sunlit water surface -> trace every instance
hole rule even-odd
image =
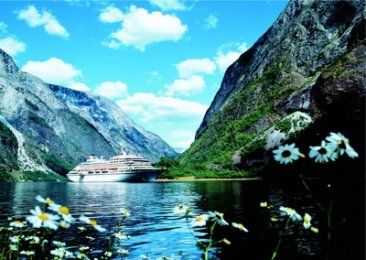
[[[229,232],[219,227],[217,231],[218,237],[225,237],[232,241],[232,245],[213,248],[217,259],[268,259],[276,241],[270,238],[268,219],[272,215],[278,215],[278,206],[283,205],[290,205],[299,209],[305,204],[302,192],[291,187],[280,187],[260,181],[210,181],[206,182],[154,183],[65,183],[1,183],[0,200],[0,221],[4,225],[8,216],[17,218],[29,215],[29,210],[40,204],[34,199],[38,195],[54,199],[56,203],[68,206],[74,216],[84,215],[97,219],[98,223],[107,228],[108,232],[92,234],[101,240],[115,232],[116,222],[114,213],[123,208],[127,209],[131,214],[123,224],[123,232],[131,236],[129,240],[121,240],[116,248],[123,248],[129,251],[128,259],[140,259],[142,254],[148,255],[151,259],[166,256],[170,259],[200,259],[201,253],[196,246],[196,242],[192,235],[192,231],[198,237],[205,238],[205,228],[198,228],[192,229],[188,223],[173,213],[174,207],[182,203],[189,206],[193,216],[215,210],[224,213],[225,219],[229,222],[242,222],[249,230],[249,234],[231,228]],[[294,251],[301,251],[307,255],[316,255],[318,251],[317,241],[313,238],[299,236]],[[66,232],[61,238],[69,244],[74,245],[78,234],[76,228],[71,232]],[[270,210],[258,207],[261,201],[267,201],[276,207]],[[306,212],[312,213],[312,208],[306,208]],[[115,255],[115,260],[121,256]],[[236,258],[237,254],[243,257]]]

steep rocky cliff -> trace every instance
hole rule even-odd
[[[365,73],[365,1],[334,1],[292,0],[267,32],[247,51],[227,69],[221,86],[196,133],[196,140],[180,158],[181,162],[192,163],[209,167],[249,168],[257,164],[262,166],[268,163],[269,158],[265,156],[269,150],[285,140],[297,138],[304,129],[311,129],[311,135],[323,137],[331,131],[340,131],[349,136],[362,154],[364,154],[364,136],[365,94],[366,90]]]
[[[58,86],[50,85],[31,75],[20,71],[9,55],[0,50],[0,171],[2,179],[32,179],[32,172],[41,178],[48,176],[39,172],[66,174],[68,170],[83,160],[87,155],[92,154],[99,156],[109,157],[123,151],[140,154],[154,161],[158,160],[161,156],[170,157],[176,156],[175,151],[159,137],[138,126],[112,102],[96,95],[75,91]]]

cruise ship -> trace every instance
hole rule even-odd
[[[107,160],[93,156],[88,156],[86,161],[80,164],[67,174],[68,179],[74,182],[149,182],[154,181],[157,176],[161,173],[161,169],[153,167],[149,161],[140,156],[133,155],[129,155],[122,153]]]

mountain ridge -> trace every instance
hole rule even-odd
[[[0,151],[0,178],[5,179],[24,179],[33,178],[31,174],[25,175],[21,172],[40,172],[65,174],[74,166],[84,160],[87,155],[92,154],[99,156],[110,157],[122,151],[139,154],[153,161],[157,161],[161,157],[174,157],[178,154],[159,137],[137,125],[113,102],[103,97],[45,83],[40,79],[30,74],[20,71],[10,56],[0,49],[0,119],[3,136],[0,135],[0,141],[2,145]]]
[[[267,165],[272,161],[270,149],[287,140],[293,140],[309,127],[314,136],[337,130],[351,135],[356,145],[364,143],[362,131],[364,127],[364,103],[366,88],[364,73],[365,49],[365,3],[361,1],[334,1],[292,0],[274,23],[258,41],[227,69],[220,88],[197,131],[195,140],[189,149],[178,158],[181,163],[211,169],[253,169],[253,165],[260,167]],[[296,128],[300,116],[303,128]],[[364,146],[357,146],[363,154]],[[349,105],[342,109],[342,103]],[[331,87],[328,82],[334,82]],[[353,114],[351,119],[347,114]],[[290,129],[296,129],[295,133]],[[349,102],[352,97],[353,103]]]

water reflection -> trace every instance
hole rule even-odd
[[[194,215],[216,210],[225,213],[225,219],[245,224],[250,232],[246,233],[233,231],[228,233],[222,229],[217,228],[217,235],[233,241],[231,246],[216,249],[220,259],[234,259],[245,251],[247,255],[257,255],[257,259],[267,259],[273,248],[273,242],[271,228],[266,224],[269,216],[272,212],[265,211],[258,206],[260,201],[267,201],[274,205],[290,205],[294,207],[307,204],[300,203],[303,194],[298,188],[294,189],[257,181],[249,182],[218,182],[156,183],[5,183],[1,183],[0,202],[1,209],[0,216],[0,222],[4,222],[8,216],[25,216],[29,214],[29,210],[39,203],[34,199],[38,194],[44,197],[50,197],[57,203],[66,205],[70,208],[70,212],[77,216],[82,214],[97,219],[100,224],[112,232],[117,225],[113,214],[123,208],[129,209],[131,215],[125,220],[123,232],[132,236],[130,240],[124,240],[120,241],[120,247],[130,250],[129,259],[139,259],[141,254],[147,254],[153,259],[163,256],[178,256],[182,251],[182,256],[174,259],[200,259],[200,251],[196,248],[196,244],[184,219],[180,219],[173,214],[173,208],[180,204],[187,204]],[[64,236],[64,240],[72,242],[76,233],[74,229]],[[205,234],[202,228],[195,230],[196,235],[204,238]],[[299,244],[307,249],[308,238],[299,236],[304,242]],[[95,234],[102,240],[101,234]],[[316,240],[310,242],[317,244]]]

